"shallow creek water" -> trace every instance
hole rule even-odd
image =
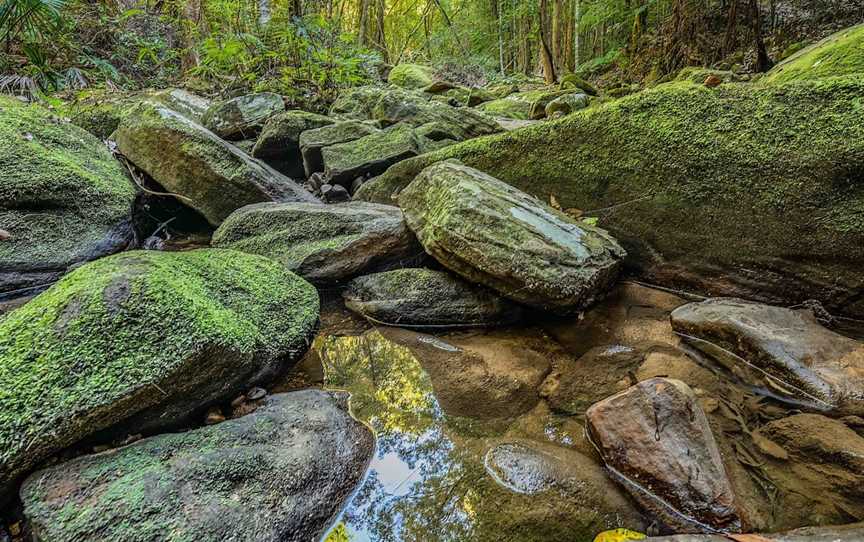
[[[650,511],[643,510],[639,520],[627,511],[636,509],[629,500],[616,509],[617,488],[611,479],[595,480],[602,461],[584,434],[584,412],[591,404],[644,379],[662,375],[683,380],[695,390],[714,430],[730,479],[755,531],[778,530],[816,523],[840,523],[864,519],[863,496],[823,487],[795,465],[772,463],[753,441],[752,431],[760,425],[798,412],[737,384],[681,344],[669,325],[669,312],[687,301],[669,293],[624,283],[603,303],[578,317],[529,322],[519,327],[419,334],[394,328],[370,327],[333,302],[322,314],[322,328],[305,359],[274,391],[314,385],[351,391],[351,412],[375,431],[378,445],[366,477],[324,539],[328,541],[461,541],[592,540],[597,531],[618,527],[657,531]],[[571,395],[554,394],[549,382],[570,363],[580,367]],[[537,453],[519,454],[527,448]]]

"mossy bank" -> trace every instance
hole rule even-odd
[[[863,315],[864,212],[864,75],[767,86],[728,83],[713,89],[685,82],[671,83],[547,123],[459,144],[398,164],[357,192],[360,200],[387,202],[429,164],[453,157],[545,200],[554,196],[564,209],[575,208],[600,218],[599,222],[628,248],[630,269],[650,280],[714,294],[729,294],[775,302],[796,303],[812,297],[824,301],[833,310],[852,315]]]

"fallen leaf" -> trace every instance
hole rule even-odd
[[[621,528],[605,531],[600,533],[595,537],[594,542],[626,542],[638,540],[643,540],[647,538],[646,534],[626,529]]]
[[[789,456],[787,451],[782,447],[776,443],[755,431],[752,435],[754,442],[761,452],[776,459],[784,460],[788,460]]]
[[[560,211],[562,208],[556,197],[552,194],[549,195],[550,206],[555,209]]]

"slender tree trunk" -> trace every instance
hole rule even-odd
[[[771,68],[773,64],[768,55],[763,39],[762,34],[761,15],[758,0],[750,0],[752,30],[754,37],[757,54],[757,63],[756,68],[757,72],[762,73],[767,71]]]
[[[549,40],[546,20],[546,16],[548,9],[547,0],[540,0],[539,30],[541,63],[544,79],[547,84],[554,84],[557,79],[555,69],[553,54],[549,44]]]
[[[182,11],[183,23],[182,36],[184,53],[181,59],[181,69],[183,73],[199,65],[199,59],[196,47],[197,30],[199,30],[202,21],[201,4],[201,0],[186,0]]]
[[[265,26],[270,22],[271,16],[270,4],[270,0],[258,0],[258,25],[263,28]]]
[[[574,46],[574,72],[578,71],[580,63],[580,18],[581,14],[580,9],[581,9],[580,0],[574,0],[574,22],[573,26],[574,40],[573,38]]]

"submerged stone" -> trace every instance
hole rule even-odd
[[[398,196],[408,224],[428,252],[446,267],[469,280],[483,284],[516,301],[547,310],[569,311],[584,308],[603,296],[617,278],[624,252],[611,236],[601,229],[579,222],[484,173],[456,162],[449,161],[436,164],[426,169]]]
[[[304,352],[318,319],[318,294],[313,287],[272,260],[235,251],[204,249],[185,252],[132,251],[100,259],[78,268],[48,290],[0,320],[0,501],[8,498],[16,480],[51,455],[103,429],[121,426],[135,432],[178,423],[215,401],[228,398],[286,368]]]
[[[266,123],[252,151],[253,156],[263,160],[281,172],[292,177],[300,177],[304,175],[303,161],[301,156],[300,139],[303,132],[331,125],[334,121],[322,115],[299,110],[291,110],[272,116]]]
[[[304,171],[307,177],[316,172],[324,171],[324,164],[321,152],[323,148],[338,144],[356,140],[379,131],[379,130],[367,122],[349,120],[306,131],[300,135],[299,144],[302,156]]]
[[[550,356],[543,342],[528,336],[477,336],[440,338],[397,328],[381,328],[380,334],[393,342],[409,349],[429,376],[440,406],[449,415],[484,420],[516,417],[532,409],[540,400],[538,389],[550,369]]]
[[[104,143],[77,126],[62,121],[40,106],[23,104],[16,99],[0,97],[0,227],[5,232],[0,239],[0,293],[47,284],[59,278],[70,266],[107,255],[125,248],[133,239],[130,217],[136,190],[125,169],[112,155]]]
[[[80,458],[38,472],[27,479],[20,494],[37,540],[46,542],[80,540],[128,542],[162,540],[195,540],[203,542],[278,540],[297,542],[317,541],[361,479],[374,450],[372,431],[349,415],[346,393],[305,390],[267,397],[254,413],[201,429],[152,437],[122,448]]]
[[[135,165],[146,172],[160,185],[205,217],[210,224],[216,226],[233,211],[248,204],[266,201],[317,201],[313,196],[295,182],[262,163],[252,159],[236,147],[221,140],[212,133],[175,112],[160,106],[141,104],[126,115],[114,135],[119,149]]]
[[[500,297],[490,290],[464,281],[446,272],[419,268],[406,268],[368,275],[354,279],[342,294],[348,308],[379,323],[397,326],[440,327],[489,326],[513,323],[521,317],[521,307]]]
[[[241,96],[215,103],[210,107],[202,117],[203,125],[219,136],[226,139],[242,139],[256,135],[269,117],[285,109],[282,97],[275,93],[266,92]]]
[[[286,268],[313,282],[331,282],[353,277],[360,273],[390,267],[418,256],[422,251],[413,235],[406,225],[398,207],[358,202],[329,205],[298,203],[249,205],[233,213],[214,233],[212,243],[215,247],[230,248],[271,258],[279,262]]]
[[[691,303],[676,309],[671,316],[673,327],[684,339],[751,385],[763,388],[785,400],[830,412],[864,415],[864,344],[833,332],[821,326],[810,311],[799,311],[729,298],[716,298],[699,303]]]
[[[654,377],[591,406],[586,414],[587,426],[591,438],[611,473],[640,504],[678,532],[740,531],[742,525],[731,484],[707,419],[692,390],[681,381]]]

